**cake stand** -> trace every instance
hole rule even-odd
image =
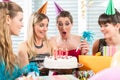
[[[60,74],[58,75],[69,74],[74,74],[74,72],[78,71],[81,66],[82,68],[83,64],[78,64],[78,67],[74,68],[48,68],[43,66],[44,68],[49,69],[49,75],[57,75]]]

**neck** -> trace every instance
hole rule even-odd
[[[65,41],[69,41],[67,40],[71,39],[71,35],[68,35],[68,36],[64,38],[62,37],[61,36],[61,40]]]
[[[120,36],[114,36],[114,37],[107,39],[106,40],[106,41],[108,45],[112,45],[117,46],[115,45],[120,45],[120,39],[119,38]]]
[[[39,49],[43,47],[43,41],[42,44],[38,45],[37,46],[34,42],[35,48],[37,48]]]
[[[34,42],[35,47],[39,49],[43,47],[43,40],[41,39],[36,39],[35,44]]]

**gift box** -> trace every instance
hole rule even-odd
[[[92,70],[96,73],[106,68],[110,67],[111,62],[112,58],[111,56],[89,56],[83,55],[79,55],[79,63],[84,65],[81,67],[80,66],[80,70]]]

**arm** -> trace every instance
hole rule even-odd
[[[86,40],[82,40],[81,42],[81,36],[77,36],[76,40],[79,42],[76,44],[79,44],[79,48],[77,45],[77,49],[78,47],[81,51],[81,55],[86,55],[89,51],[89,45],[87,41]]]
[[[92,54],[94,55],[98,52],[99,44],[99,40],[96,40],[93,45],[92,50]]]
[[[27,47],[26,42],[22,42],[18,47],[18,54],[19,64],[21,68],[30,63],[29,62],[27,51]]]
[[[86,55],[89,51],[89,45],[87,41],[85,40],[83,41],[81,41],[80,46],[81,50],[81,54],[84,55]]]

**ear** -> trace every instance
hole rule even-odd
[[[120,23],[117,23],[115,27],[116,27],[116,30],[119,30],[120,33]]]
[[[117,27],[120,28],[120,23],[117,23]]]
[[[6,23],[9,24],[10,24],[11,20],[10,16],[8,14],[6,17]]]

